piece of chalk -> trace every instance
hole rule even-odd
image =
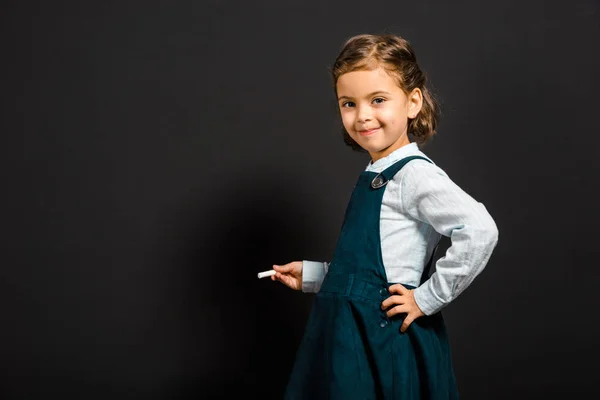
[[[259,279],[270,276],[275,275],[276,271],[274,270],[271,270],[267,271],[261,272],[257,274]]]

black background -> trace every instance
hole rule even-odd
[[[343,2],[295,1],[204,1],[2,2],[0,26],[1,158],[0,358],[2,399],[154,399],[227,398],[240,388],[247,398],[280,399],[313,297],[255,277],[275,264],[304,259],[329,261],[351,187],[369,159],[343,145],[328,69],[346,39],[358,33],[397,33],[409,39],[443,106],[439,135],[422,149],[473,197],[485,204],[498,226],[501,239],[485,271],[445,312],[462,399],[578,398],[597,392],[597,358],[598,223],[599,142],[597,129],[600,58],[600,4],[596,1],[415,1],[373,2],[348,0]]]

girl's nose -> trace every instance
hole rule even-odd
[[[372,118],[371,110],[367,107],[362,107],[358,109],[357,120],[360,122],[370,121]]]

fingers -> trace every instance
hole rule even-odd
[[[278,278],[276,279],[288,286],[290,286],[291,282],[290,283],[291,279],[287,276],[279,273],[275,275]]]
[[[396,293],[397,294],[403,295],[407,293],[410,290],[406,288],[401,284],[394,284],[389,287],[389,292],[392,294]]]
[[[405,318],[401,326],[400,330],[401,332],[405,332],[413,321],[416,319],[413,314],[408,314]]]
[[[283,265],[273,265],[273,269],[278,272],[283,273],[290,273],[294,271],[294,262]]]
[[[410,309],[407,305],[403,304],[392,308],[386,312],[386,314],[389,318],[402,313],[410,313]]]
[[[394,295],[389,297],[382,302],[381,308],[384,310],[389,308],[395,305],[398,305],[405,304],[406,300],[406,298],[402,296],[398,295]]]
[[[281,273],[290,272],[289,268],[287,268],[284,266],[277,265],[273,265],[273,269],[276,271]]]
[[[276,272],[271,278],[274,280],[280,281],[284,283],[290,278],[280,272]]]
[[[287,274],[283,274],[279,272],[276,272],[275,275],[271,275],[271,280],[276,281],[278,281],[292,289],[296,290],[300,290],[301,286],[301,284],[298,279],[293,276]]]
[[[273,269],[276,271],[272,278],[274,280],[278,280],[283,282],[287,284],[292,278],[295,274],[294,267],[293,263],[289,263],[284,265],[273,265]]]
[[[413,291],[406,288],[400,284],[396,284],[389,287],[389,293],[397,293],[396,295],[392,295],[386,299],[381,304],[381,310],[387,310],[386,314],[389,318],[399,314],[405,314],[405,316],[400,329],[401,332],[405,332],[414,320],[424,315],[423,313],[415,301]]]
[[[408,305],[404,304],[392,308],[385,313],[390,318],[399,314],[406,314],[400,329],[401,332],[405,332],[415,319],[420,315]]]

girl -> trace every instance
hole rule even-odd
[[[273,266],[275,273],[272,277],[293,289],[317,293],[286,389],[285,399],[457,399],[458,395],[445,326],[440,311],[468,287],[485,266],[497,242],[498,232],[495,224],[485,207],[462,190],[435,163],[419,150],[418,144],[423,144],[435,134],[439,108],[426,86],[426,79],[408,42],[396,35],[358,35],[347,41],[332,68],[333,82],[343,124],[345,142],[355,149],[368,152],[371,160],[359,177],[351,197],[331,263],[299,261]],[[439,258],[430,277],[429,270],[441,234],[451,238],[451,244],[444,257]],[[409,140],[408,133],[412,133],[415,143]]]

